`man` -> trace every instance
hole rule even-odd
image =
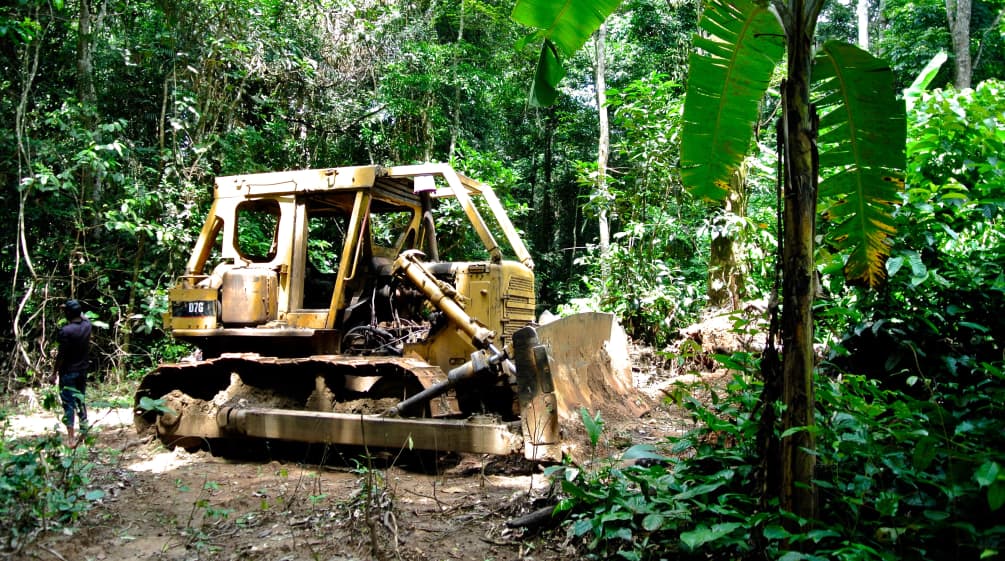
[[[86,387],[86,379],[89,362],[89,345],[92,326],[88,319],[83,317],[80,303],[73,298],[64,303],[63,308],[67,323],[59,330],[58,337],[59,349],[57,354],[54,378],[58,375],[60,395],[64,411],[63,421],[67,428],[67,440],[71,446],[75,445],[75,418],[79,419],[81,430],[86,430],[87,417],[83,399]]]

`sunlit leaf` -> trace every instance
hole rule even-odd
[[[694,37],[695,48],[689,60],[689,75],[684,107],[681,153],[682,181],[696,196],[719,201],[726,196],[731,176],[739,166],[748,152],[758,114],[759,104],[768,87],[771,76],[784,51],[783,32],[776,18],[765,5],[749,0],[736,1],[712,0],[706,5],[699,25],[703,33]]]
[[[894,228],[893,209],[900,200],[904,184],[902,172],[905,166],[906,120],[904,102],[895,98],[893,72],[885,62],[854,46],[830,40],[816,57],[813,72],[815,83],[814,99],[819,111],[819,162],[824,179],[818,187],[823,218],[834,223],[825,240],[838,251],[846,255],[845,274],[847,280],[871,286],[878,286],[886,277],[885,261],[889,255]]]
[[[567,58],[576,53],[611,13],[617,9],[622,0],[518,0],[510,16],[517,22],[543,31],[531,35],[535,40],[539,38],[544,40],[530,96],[530,104],[537,106],[552,105],[558,94],[557,86],[565,74],[561,58]],[[518,44],[525,45],[529,40],[525,38]]]

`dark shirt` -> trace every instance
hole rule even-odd
[[[58,373],[62,375],[71,372],[86,372],[89,364],[88,354],[91,331],[91,324],[85,316],[71,321],[61,328],[58,335],[59,349],[57,357]]]

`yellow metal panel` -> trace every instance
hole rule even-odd
[[[168,312],[164,314],[163,321],[165,328],[170,330],[181,329],[211,329],[217,327],[218,303],[218,293],[216,289],[186,288],[175,287],[169,290]]]
[[[324,329],[328,312],[327,310],[320,310],[322,311],[306,312],[299,311],[287,313],[285,317],[287,323],[290,327],[305,328]]]
[[[223,276],[222,297],[223,305],[221,318],[224,323],[249,324],[262,323],[276,318],[277,283],[276,273],[269,269],[230,269]]]

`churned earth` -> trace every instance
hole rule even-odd
[[[512,520],[549,504],[553,489],[541,466],[517,459],[465,454],[441,455],[437,474],[407,468],[403,459],[388,452],[370,460],[354,451],[343,457],[340,450],[268,450],[236,460],[217,457],[205,451],[168,450],[149,435],[136,434],[128,408],[91,411],[95,423],[85,450],[92,465],[91,488],[103,491],[103,497],[73,527],[44,533],[11,558],[63,561],[188,560],[352,561],[357,560],[578,560],[582,553],[561,529],[511,528]],[[692,422],[677,408],[663,399],[672,384],[684,380],[696,397],[724,379],[724,371],[702,373],[643,349],[632,354],[635,388],[649,399],[649,411],[640,418],[607,418],[599,453],[612,456],[631,444],[646,443],[660,446],[668,435],[681,433]],[[53,412],[11,416],[8,435],[24,439],[59,428]],[[584,431],[581,421],[564,428],[581,437]],[[581,459],[592,454],[579,450]]]

